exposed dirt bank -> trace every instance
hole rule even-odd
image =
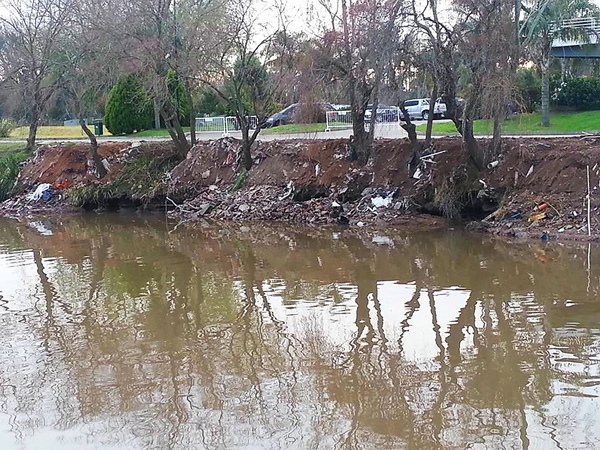
[[[600,235],[599,207],[600,171],[600,137],[592,136],[584,138],[543,139],[505,138],[500,159],[483,173],[475,174],[469,169],[461,140],[456,138],[439,139],[421,160],[416,174],[408,169],[412,153],[407,140],[376,140],[371,163],[364,167],[351,160],[347,140],[270,141],[258,143],[253,152],[255,167],[247,174],[240,171],[236,159],[240,142],[231,138],[199,143],[175,168],[170,143],[129,144],[124,142],[101,143],[100,152],[110,168],[108,177],[100,181],[90,172],[84,144],[42,148],[37,159],[23,166],[15,196],[0,206],[3,214],[26,214],[43,211],[63,211],[69,203],[93,209],[123,205],[152,208],[169,206],[170,214],[185,220],[208,218],[235,221],[275,221],[315,224],[348,224],[356,226],[391,226],[433,228],[448,226],[445,216],[471,223],[470,228],[509,236],[587,240],[587,166],[590,168],[592,240]],[[65,182],[69,187],[55,190],[52,200],[36,202],[29,199],[30,193],[41,183]],[[151,168],[138,162],[158,158],[167,162]]]

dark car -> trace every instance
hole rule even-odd
[[[279,126],[296,122],[296,114],[299,112],[301,104],[299,103],[295,103],[290,105],[281,111],[277,113],[272,115],[267,121],[265,125],[266,128]],[[322,111],[322,117],[318,117],[321,122],[325,122],[325,111],[334,111],[333,106],[328,103],[318,103]]]

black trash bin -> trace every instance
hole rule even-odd
[[[98,136],[102,136],[103,134],[103,124],[102,120],[99,120],[95,122],[95,134]]]

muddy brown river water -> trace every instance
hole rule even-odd
[[[0,220],[0,449],[423,449],[587,449],[600,447],[600,246],[534,242],[516,243],[460,231],[420,232],[294,228],[281,226],[200,224],[176,227],[157,216],[107,214],[20,221]]]

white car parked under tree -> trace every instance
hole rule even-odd
[[[404,107],[407,111],[411,119],[419,119],[428,120],[431,109],[429,99],[410,99],[403,102]],[[434,112],[435,117],[444,117],[446,110],[446,105],[438,99],[435,104],[433,114]]]

